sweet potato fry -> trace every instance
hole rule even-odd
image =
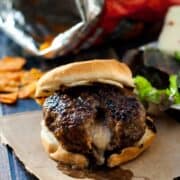
[[[19,89],[18,94],[18,98],[20,98],[21,99],[34,97],[35,90],[36,86],[36,81],[34,81],[30,82],[29,84],[27,84]]]
[[[7,79],[4,79],[0,80],[0,92],[17,92],[19,87],[19,82],[18,81],[10,80],[10,81]]]
[[[13,81],[15,80],[8,81],[8,79],[4,79],[0,81],[0,85],[4,85],[4,86],[8,85],[13,86],[19,86],[19,82],[17,81]]]
[[[18,87],[6,86],[0,86],[0,92],[11,92],[9,93],[13,92],[17,92],[18,91]]]
[[[21,80],[21,84],[24,85],[28,84],[33,81],[37,81],[43,74],[42,71],[38,70],[40,69],[33,68],[29,71],[26,71],[22,77]]]
[[[15,103],[18,98],[22,99],[27,98],[33,98],[34,96],[36,85],[37,80],[41,77],[43,73],[39,69],[33,68],[30,70],[22,70],[22,68],[26,61],[25,59],[18,57],[4,57],[4,58],[0,60],[0,102],[4,103],[9,104]]]
[[[0,101],[1,103],[12,104],[16,102],[17,100],[17,92],[13,93],[9,93],[5,94],[6,93],[0,94]]]
[[[51,45],[51,42],[47,42],[49,41],[42,43],[39,48],[41,50],[43,50],[47,48]]]
[[[40,45],[39,49],[42,50],[43,50],[49,47],[51,44],[54,38],[52,35],[49,35],[45,37],[45,41]],[[60,32],[59,30],[58,32]]]
[[[10,72],[1,72],[0,70],[0,81],[3,81],[4,79],[8,81],[12,81],[10,80],[15,81],[20,81],[22,79],[22,75],[23,77],[25,72],[24,71]]]
[[[34,80],[38,80],[43,74],[43,72],[38,69],[34,68],[32,68],[29,72],[31,76],[33,79]]]
[[[23,58],[18,57],[14,57],[6,56],[8,57],[4,57],[1,61],[0,59],[0,71],[7,71],[5,72],[10,71],[18,71],[22,69],[22,68],[26,62],[27,61]]]

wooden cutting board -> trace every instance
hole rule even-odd
[[[62,172],[57,169],[57,164],[53,160],[52,161],[44,151],[41,145],[40,138],[40,122],[42,118],[40,111],[33,111],[35,112],[21,113],[4,117],[0,119],[0,133],[2,142],[12,147],[15,152],[17,156],[23,163],[26,169],[40,179],[45,180],[65,180],[76,179],[62,173]],[[133,179],[140,180],[144,179],[153,180],[172,180],[175,178],[180,176],[180,124],[173,120],[165,116],[163,116],[155,119],[158,132],[156,139],[150,148],[139,157],[132,161],[122,166],[123,169],[128,169],[132,171],[134,175]]]

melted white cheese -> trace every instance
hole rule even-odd
[[[100,124],[97,124],[93,126],[92,131],[92,136],[93,142],[96,147],[101,150],[105,150],[109,143],[111,138],[111,134],[109,129],[106,127]]]
[[[99,124],[96,124],[92,127],[91,131],[91,135],[93,144],[97,147],[99,156],[100,158],[100,162],[99,160],[98,164],[103,164],[105,159],[104,156],[104,152],[109,144],[111,139],[111,133],[109,129],[105,126],[103,126],[100,122]]]

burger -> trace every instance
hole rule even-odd
[[[51,158],[61,163],[80,168],[86,168],[93,164],[98,166],[105,165],[109,167],[114,167],[126,162],[135,158],[151,145],[155,137],[156,131],[155,127],[151,118],[146,115],[145,108],[133,93],[134,86],[131,72],[128,66],[115,60],[91,60],[72,63],[58,67],[48,72],[38,81],[35,96],[38,103],[42,105],[43,113],[43,119],[41,123],[41,139],[44,148]]]

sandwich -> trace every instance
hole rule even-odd
[[[156,129],[152,119],[146,115],[146,111],[143,105],[133,93],[134,85],[131,71],[126,64],[113,60],[92,60],[72,63],[58,67],[49,71],[41,77],[37,84],[35,96],[37,102],[42,105],[43,117],[41,124],[41,139],[44,148],[51,158],[63,164],[79,168],[87,168],[92,165],[99,166],[104,165],[110,167],[114,167],[126,162],[134,159],[151,145],[156,135]]]

